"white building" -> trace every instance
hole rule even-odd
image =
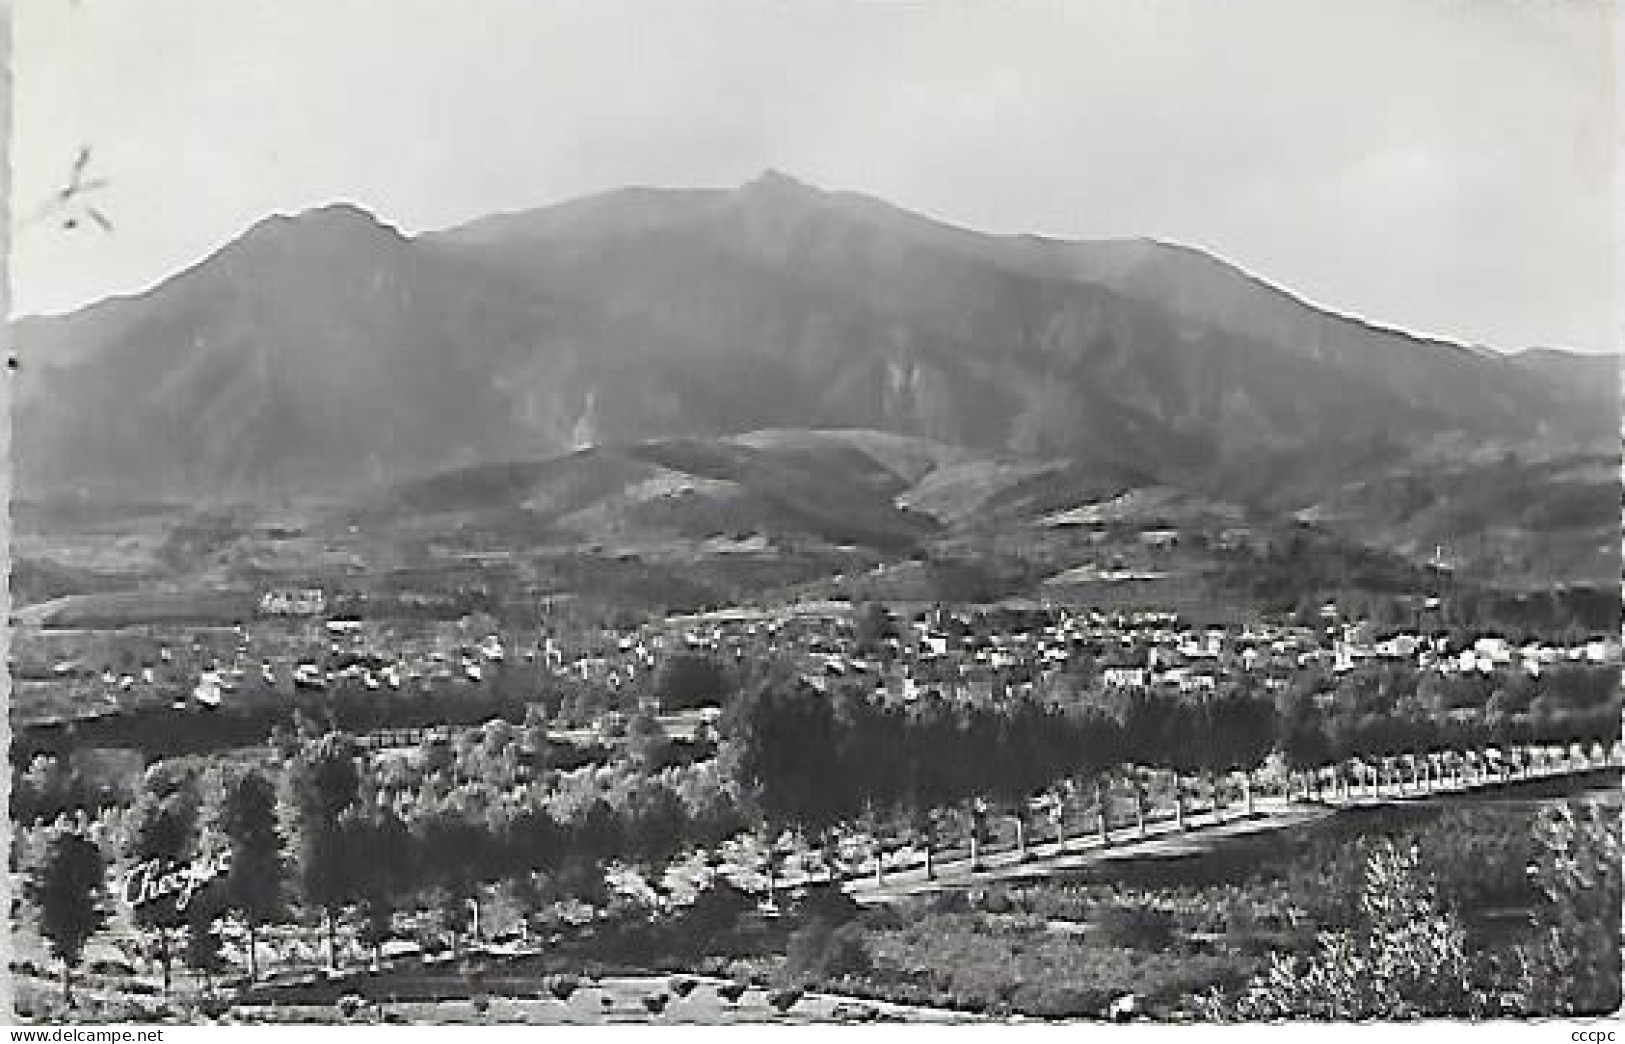
[[[1149,681],[1147,668],[1140,667],[1112,666],[1104,668],[1101,675],[1103,684],[1108,688],[1138,688],[1145,687]]]

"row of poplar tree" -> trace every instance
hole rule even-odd
[[[376,957],[407,911],[431,915],[453,943],[478,932],[481,903],[496,888],[520,909],[536,911],[566,899],[601,908],[613,902],[604,877],[611,863],[637,868],[656,883],[671,860],[747,833],[835,853],[839,837],[859,830],[877,839],[872,853],[907,839],[927,849],[968,835],[974,852],[989,807],[1023,817],[1045,802],[1059,833],[1088,806],[1103,833],[1125,781],[1142,823],[1145,773],[1165,773],[1182,815],[1188,786],[1200,782],[1211,808],[1220,807],[1222,779],[1240,777],[1248,793],[1254,772],[1273,752],[1291,770],[1499,743],[1617,742],[1618,701],[1515,722],[1478,717],[1445,723],[1381,708],[1381,701],[1324,709],[1308,694],[1127,692],[1107,705],[1061,707],[1021,697],[969,706],[932,695],[904,704],[855,687],[821,691],[788,671],[754,678],[730,699],[719,723],[721,742],[715,758],[675,765],[632,743],[605,764],[564,771],[542,714],[518,724],[497,720],[404,751],[367,753],[345,732],[299,734],[262,765],[163,761],[147,771],[133,807],[102,813],[91,829],[58,828],[31,875],[30,894],[65,979],[107,917],[109,864],[173,866],[228,849],[230,871],[186,905],[151,901],[132,910],[168,985],[176,956],[206,972],[220,968],[218,923],[229,917],[244,927],[249,977],[256,978],[261,928],[301,917],[320,919],[330,963],[337,961],[340,922]],[[771,882],[775,863],[770,844],[764,858]]]

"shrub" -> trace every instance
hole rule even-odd
[[[217,997],[205,998],[198,1007],[204,1017],[217,1020],[226,1016],[230,1011],[230,1002],[223,998]]]
[[[1227,938],[1255,937],[1264,927],[1254,910],[1245,904],[1237,902],[1229,906],[1225,912],[1223,933]]]
[[[722,703],[728,693],[728,682],[720,665],[712,657],[693,653],[676,653],[665,660],[656,676],[655,693],[663,710],[668,711],[687,709]]]
[[[876,932],[899,931],[905,927],[907,922],[902,913],[890,905],[874,907],[861,913],[861,922],[868,930]]]
[[[1432,882],[1418,867],[1418,853],[1384,841],[1371,851],[1360,901],[1363,922],[1358,932],[1326,933],[1316,953],[1304,959],[1274,954],[1267,968],[1233,1001],[1210,998],[1204,1001],[1209,1018],[1269,1019],[1300,1018],[1353,1020],[1451,1016],[1481,1016],[1489,1013],[1487,993],[1473,978],[1473,964],[1460,923],[1440,908]]]
[[[1540,943],[1524,952],[1523,1010],[1531,1014],[1593,1015],[1617,1010],[1621,997],[1618,913],[1621,901],[1621,828],[1617,811],[1604,805],[1576,801],[1543,810],[1533,825],[1537,852],[1531,875],[1544,900],[1535,910]]]
[[[1095,987],[1047,984],[1021,985],[1013,999],[1013,1007],[1024,1014],[1045,1018],[1065,1018],[1098,1017],[1106,1008],[1112,997],[1112,991]]]
[[[754,897],[723,880],[702,891],[695,899],[673,922],[674,929],[680,937],[706,941],[710,941],[733,933],[737,928],[740,918],[754,911],[756,904]]]
[[[834,980],[868,974],[872,969],[872,962],[860,927],[854,924],[837,925],[820,917],[810,922],[790,937],[781,976],[787,983],[805,983]]]
[[[567,1002],[579,988],[580,982],[576,976],[568,974],[562,974],[549,977],[545,982],[546,991],[560,1002]]]
[[[838,887],[829,885],[810,886],[799,904],[799,913],[810,919],[821,919],[838,924],[853,920],[863,912],[861,907],[853,898]]]
[[[991,887],[972,894],[970,898],[974,908],[989,914],[1008,914],[1015,910],[1016,906],[1007,890],[999,887]]]
[[[1178,936],[1176,920],[1170,912],[1149,907],[1108,906],[1096,911],[1092,918],[1107,945],[1160,952],[1170,948]]]

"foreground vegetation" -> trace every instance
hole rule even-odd
[[[1322,837],[1288,858],[1215,882],[1193,869],[1187,884],[1041,883],[951,894],[808,929],[791,949],[784,973],[797,981],[874,996],[1002,1014],[1098,1017],[1114,998],[1135,994],[1141,1010],[1161,1017],[1219,1019],[1333,1018],[1338,1019],[1606,1013],[1619,1007],[1620,830],[1617,805],[1573,802],[1537,809],[1516,804],[1450,811],[1419,821],[1372,825],[1370,833]]]
[[[176,962],[193,967],[211,994],[217,976],[259,979],[262,944],[291,924],[317,928],[327,967],[379,962],[402,939],[460,960],[495,938],[532,946],[579,936],[582,926],[629,926],[682,917],[730,877],[759,892],[770,909],[808,919],[805,935],[762,950],[743,974],[830,983],[852,992],[975,1010],[1053,1015],[1097,1013],[1103,994],[1140,993],[1178,1014],[1200,988],[1235,997],[1250,975],[1290,974],[1259,962],[1278,943],[1301,956],[1315,928],[1356,931],[1358,909],[1323,909],[1327,897],[1358,896],[1371,853],[1315,852],[1293,873],[1341,875],[1294,894],[1291,889],[1181,906],[1170,896],[1100,899],[1055,883],[963,909],[933,907],[897,922],[802,912],[781,889],[875,873],[952,849],[976,859],[992,843],[1061,840],[1085,831],[1104,837],[1145,824],[1159,802],[1176,816],[1248,809],[1257,788],[1311,795],[1324,786],[1427,787],[1452,777],[1507,778],[1544,764],[1591,765],[1618,736],[1617,698],[1578,675],[1541,693],[1520,733],[1508,715],[1457,717],[1441,727],[1382,685],[1339,691],[1329,714],[1295,691],[1274,699],[1239,691],[1191,696],[1136,690],[1109,704],[1067,709],[1024,698],[971,706],[933,696],[901,705],[856,688],[818,692],[791,674],[766,671],[730,698],[709,757],[672,757],[672,742],[646,717],[634,720],[603,763],[567,763],[540,716],[516,725],[503,719],[404,749],[364,751],[352,736],[307,724],[257,763],[173,758],[147,770],[134,803],[68,812],[72,777],[31,779],[13,799],[58,817],[23,833],[14,857],[35,883],[33,903],[71,998],[71,970],[108,919],[102,863],[119,871],[186,866],[230,850],[229,873],[184,901],[150,902],[128,911],[169,996]],[[1482,879],[1447,892],[1458,913],[1522,898],[1507,877],[1482,872],[1530,846],[1502,836],[1500,850],[1461,851],[1487,834],[1461,827],[1430,847],[1449,856],[1383,874],[1479,872]],[[314,954],[272,948],[272,968],[312,968]],[[1075,965],[1080,975],[1049,984],[1045,968]],[[1536,741],[1493,747],[1500,732]],[[1081,937],[1089,959],[1063,959]],[[1420,884],[1410,921],[1433,893]],[[689,962],[720,956],[677,947]]]

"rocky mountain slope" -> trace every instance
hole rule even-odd
[[[1617,373],[1550,351],[1511,356],[1412,337],[1324,312],[1200,252],[1148,241],[1076,242],[978,235],[858,195],[824,192],[772,172],[734,190],[628,189],[411,239],[351,205],[268,219],[195,266],[145,293],[18,326],[25,371],[17,383],[16,463],[23,493],[78,491],[119,497],[233,499],[323,494],[475,464],[539,459],[584,446],[784,428],[876,429],[981,450],[1127,468],[1164,481],[1194,483],[1268,456],[1309,472],[1378,437],[1403,452],[1454,445],[1506,447],[1541,456],[1609,443],[1617,415]]]

